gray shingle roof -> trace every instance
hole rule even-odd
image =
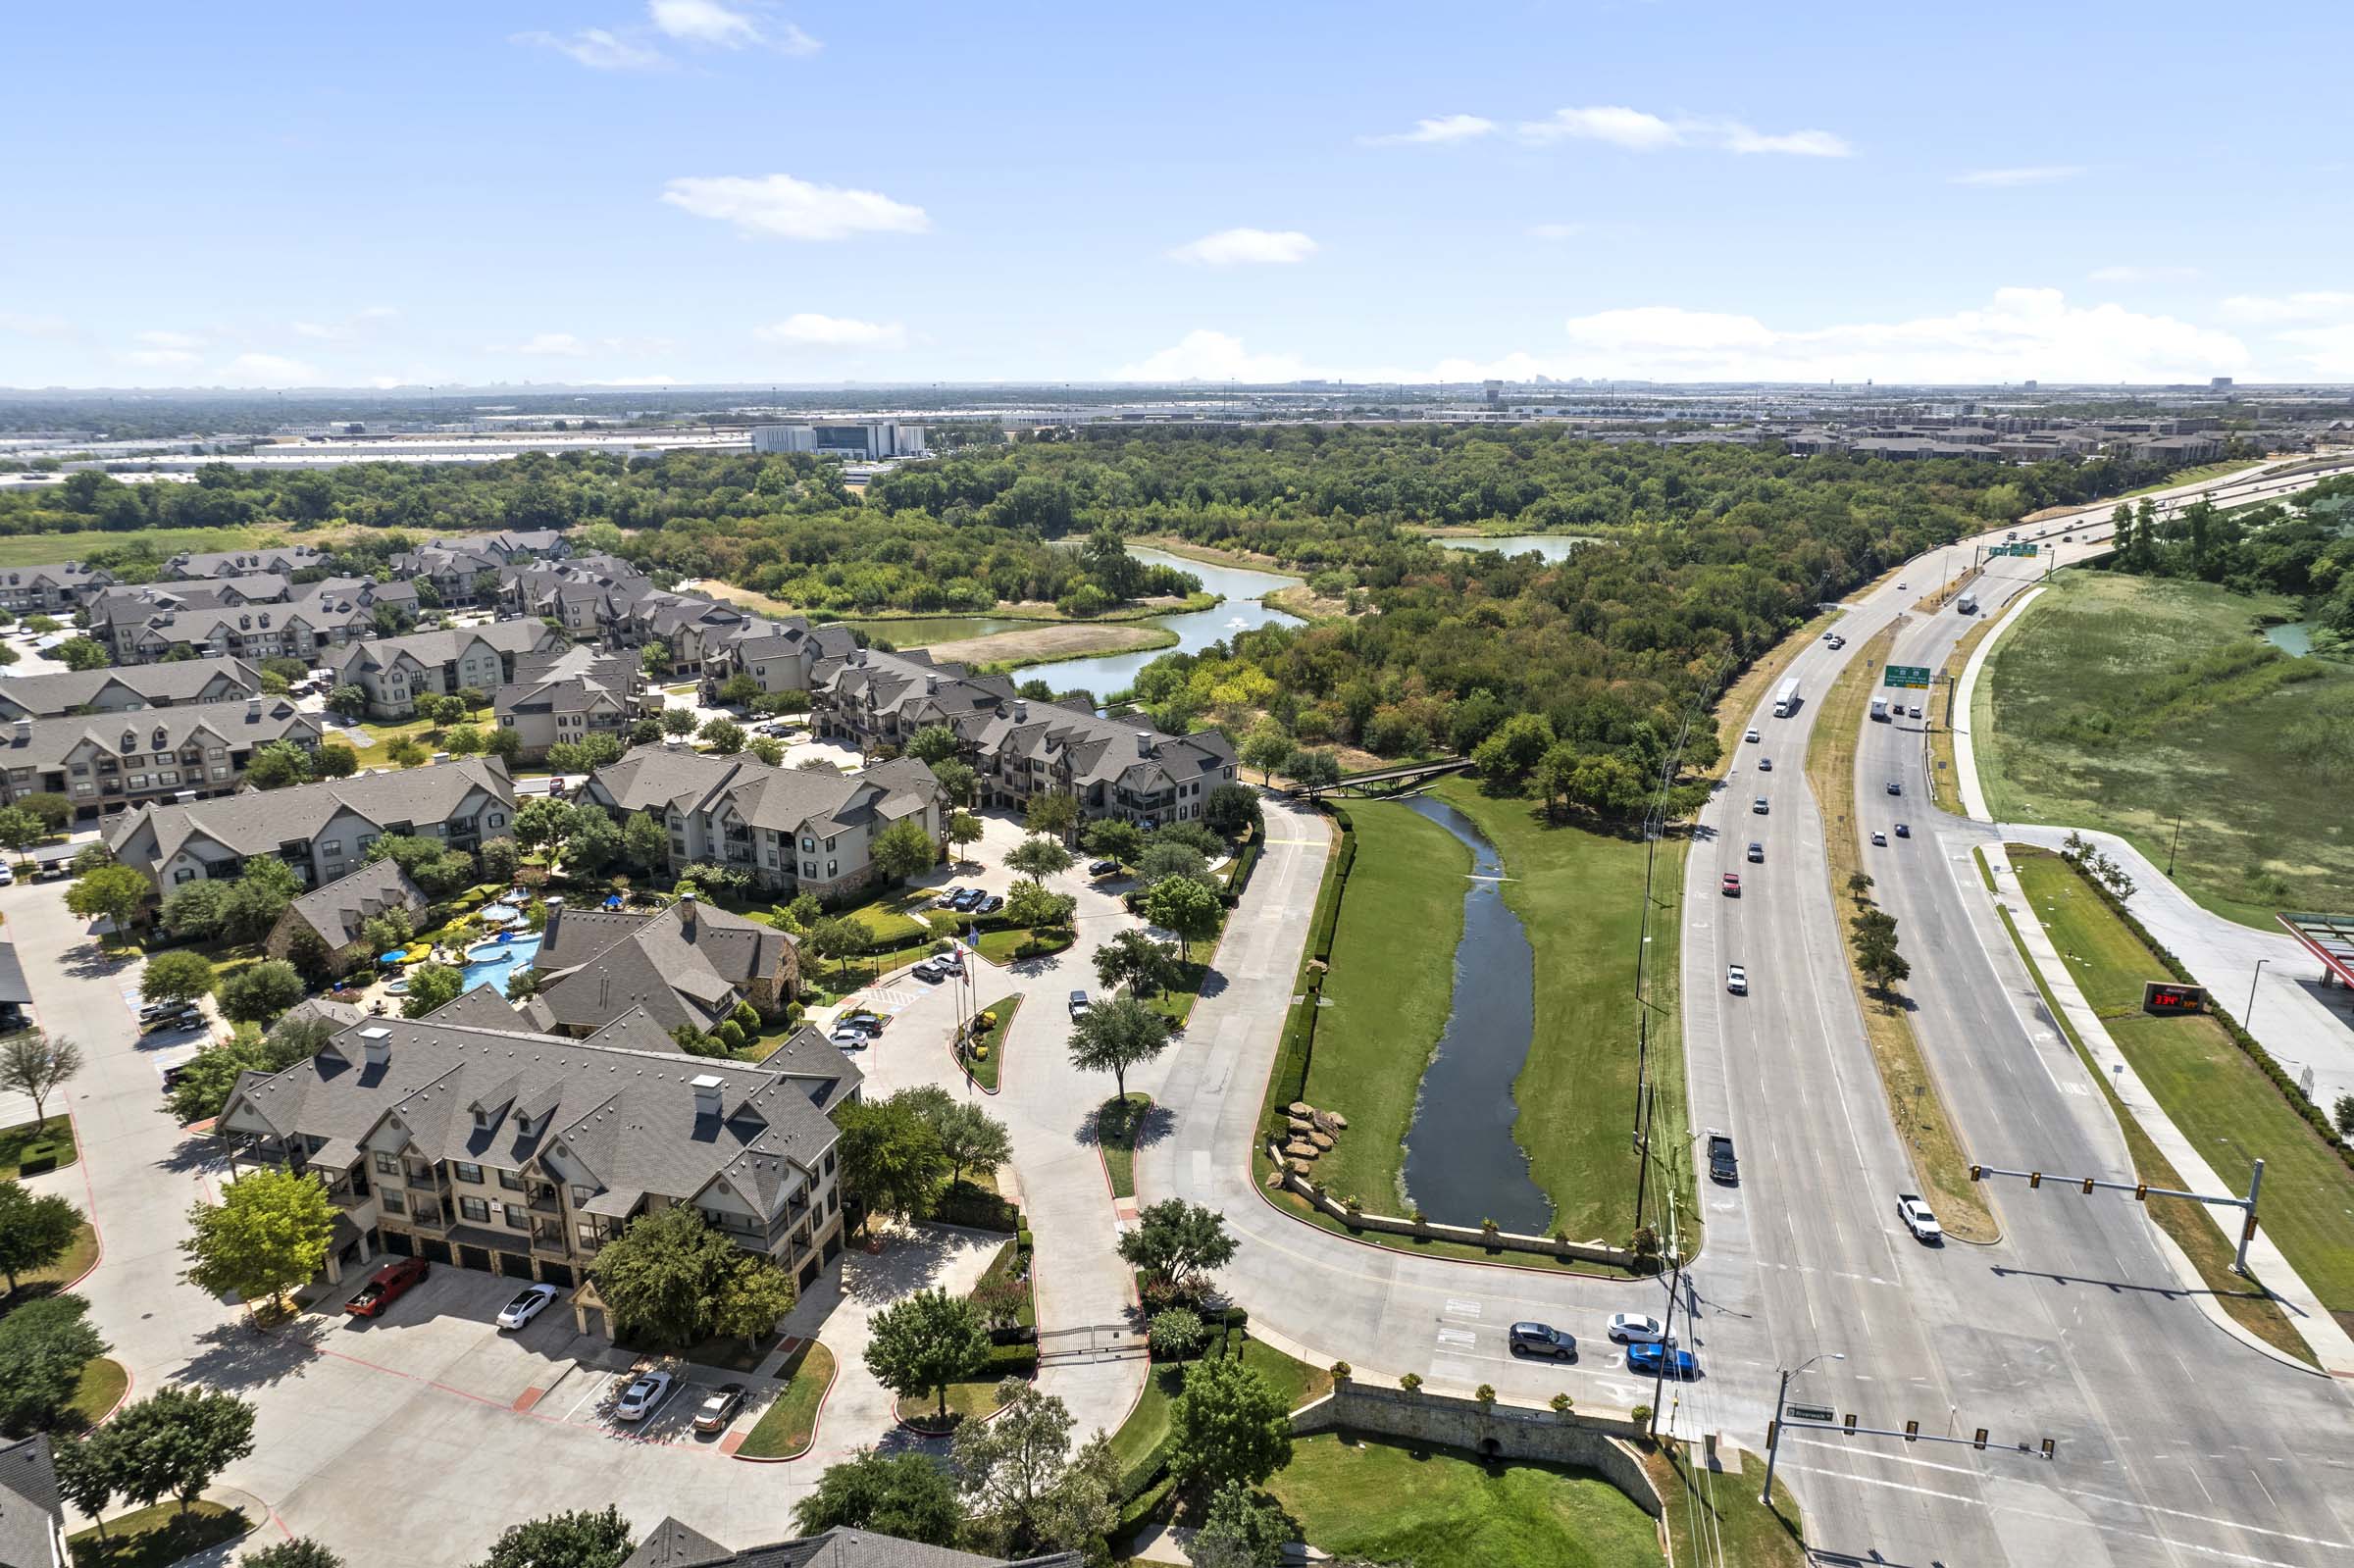
[[[0,1446],[0,1568],[49,1568],[58,1554],[54,1536],[64,1516],[49,1438],[37,1435]]]
[[[326,733],[322,721],[285,698],[258,697],[87,716],[25,719],[0,727],[0,768],[62,769],[71,754],[87,743],[110,755],[132,755],[178,751],[184,746],[220,744],[232,749],[250,749],[281,738],[314,744]]]
[[[0,713],[22,712],[36,717],[58,717],[80,707],[93,706],[110,690],[133,694],[148,706],[188,702],[203,694],[214,682],[227,682],[245,693],[259,693],[259,673],[239,659],[221,658],[170,662],[148,665],[9,677],[0,681]]]
[[[730,1011],[754,980],[781,973],[788,937],[773,929],[684,898],[664,911],[650,914],[552,907],[534,967],[543,980],[526,1014],[539,1028],[597,1027],[633,1008],[640,1010],[665,1032],[686,1023],[708,1030]]]
[[[561,639],[561,634],[535,620],[510,620],[480,627],[408,633],[399,637],[362,639],[335,651],[329,661],[339,671],[389,667],[405,655],[426,666],[436,666],[458,660],[478,639],[502,655],[517,656],[544,648]]]
[[[343,810],[378,825],[441,823],[451,816],[471,791],[481,790],[512,807],[512,788],[502,764],[493,759],[470,758],[407,771],[368,773],[262,793],[248,792],[179,805],[151,806],[120,818],[105,831],[105,842],[120,855],[144,827],[153,829],[156,861],[167,861],[191,839],[205,838],[239,856],[274,851],[283,842],[312,836]]]
[[[644,745],[593,775],[588,796],[627,813],[712,810],[724,799],[748,826],[791,834],[809,824],[822,833],[859,823],[887,824],[921,810],[926,800],[939,798],[938,784],[927,767],[911,759],[897,759],[851,774],[773,767],[749,755],[722,756]]]
[[[873,1531],[838,1527],[811,1537],[731,1551],[674,1518],[666,1517],[651,1529],[621,1568],[1081,1568],[1084,1559],[1076,1552],[1060,1552],[1011,1561],[978,1553],[911,1542]]]
[[[321,887],[294,899],[281,919],[291,919],[309,927],[335,950],[359,939],[366,922],[393,907],[406,909],[414,920],[423,918],[429,902],[423,893],[397,863],[388,858],[357,868]]]

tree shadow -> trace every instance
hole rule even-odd
[[[856,1250],[847,1253],[841,1274],[841,1293],[847,1299],[873,1303],[894,1301],[929,1286],[937,1276],[955,1239],[950,1234],[926,1228],[902,1227],[877,1237],[882,1244],[879,1252]]]
[[[273,1331],[258,1330],[244,1317],[221,1323],[197,1336],[201,1347],[175,1376],[179,1382],[228,1390],[271,1386],[288,1377],[302,1375],[317,1357],[333,1320],[317,1313],[297,1315]]]
[[[103,979],[126,973],[133,966],[134,955],[125,952],[109,951],[93,941],[70,948],[60,962],[64,972],[78,979],[89,980]]]
[[[186,1175],[210,1169],[223,1169],[227,1166],[222,1145],[208,1135],[190,1135],[181,1138],[169,1152],[152,1162],[156,1169],[179,1175]],[[159,1107],[159,1114],[171,1115],[169,1103]]]

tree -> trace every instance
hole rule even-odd
[[[958,806],[969,806],[973,803],[976,776],[971,767],[959,759],[949,758],[931,765],[933,776],[950,804]]]
[[[52,1439],[52,1455],[61,1495],[93,1521],[103,1542],[108,1537],[104,1514],[120,1492],[121,1457],[110,1427],[100,1427],[77,1440],[64,1437]]]
[[[840,1134],[843,1184],[849,1197],[861,1206],[860,1227],[876,1212],[917,1220],[929,1212],[951,1166],[938,1133],[913,1102],[895,1095],[882,1100],[862,1100],[844,1105],[834,1114]]]
[[[511,819],[512,832],[519,843],[529,849],[552,849],[563,841],[573,830],[576,818],[575,807],[563,799],[550,796],[536,796],[522,802]]]
[[[407,908],[396,904],[387,907],[363,922],[361,940],[370,954],[374,955],[406,950],[415,936],[414,923]]]
[[[465,990],[463,972],[452,966],[429,961],[411,967],[408,973],[408,990],[402,1002],[402,1017],[412,1019],[423,1018],[458,997]]]
[[[1272,772],[1286,766],[1295,751],[1294,743],[1281,727],[1268,720],[1254,728],[1245,738],[1238,754],[1239,760],[1246,766],[1258,769],[1262,775],[1262,784],[1271,784]]]
[[[324,1185],[315,1175],[280,1170],[254,1170],[226,1186],[218,1204],[199,1199],[188,1212],[192,1234],[179,1243],[190,1262],[182,1277],[214,1294],[238,1296],[251,1308],[263,1300],[274,1303],[317,1275],[325,1263],[335,1212]]]
[[[42,820],[31,811],[12,806],[0,810],[0,848],[21,853],[47,835],[48,830]]]
[[[691,1205],[678,1205],[640,1215],[599,1252],[591,1271],[597,1293],[603,1298],[617,1328],[662,1345],[686,1346],[711,1337],[716,1297],[730,1280],[739,1250]]]
[[[1207,1510],[1188,1548],[1194,1568],[1278,1568],[1287,1543],[1303,1538],[1302,1527],[1275,1500],[1263,1499],[1240,1482],[1228,1482],[1211,1494]]]
[[[286,740],[273,740],[255,749],[244,775],[244,782],[257,790],[279,789],[311,782],[313,775],[310,759],[303,749]]]
[[[1179,875],[1165,880],[1153,886],[1145,899],[1145,917],[1154,925],[1173,932],[1190,943],[1215,936],[1223,918],[1223,903],[1218,893],[1201,881]]]
[[[1008,868],[1033,879],[1041,880],[1067,871],[1074,862],[1074,855],[1056,838],[1035,835],[1026,836],[1005,858],[1004,863]]]
[[[490,705],[491,698],[480,688],[462,685],[453,695],[465,714],[469,716],[476,715]]]
[[[1074,1024],[1070,1039],[1070,1059],[1081,1071],[1112,1071],[1118,1096],[1125,1101],[1124,1072],[1157,1056],[1169,1041],[1168,1020],[1131,997],[1119,997],[1092,1008]]]
[[[1173,843],[1188,846],[1206,859],[1224,852],[1225,844],[1218,835],[1201,823],[1181,820],[1167,823],[1153,830],[1149,838],[1149,844]]]
[[[866,1365],[878,1381],[904,1399],[936,1394],[940,1419],[947,1420],[947,1387],[978,1372],[986,1363],[991,1345],[979,1313],[969,1301],[938,1289],[917,1291],[870,1319],[871,1338],[864,1354]]]
[[[1045,1547],[1072,1544],[1051,1540],[1049,1530],[1056,1497],[1068,1468],[1066,1460],[1074,1422],[1064,1401],[1024,1380],[1006,1379],[998,1390],[998,1411],[987,1423],[969,1423],[958,1431],[954,1444],[954,1465],[995,1548],[1026,1557]]]
[[[224,926],[230,884],[209,878],[202,878],[177,886],[164,898],[159,917],[166,932],[176,937],[188,940],[207,940],[219,936]]]
[[[1313,798],[1320,790],[1331,787],[1338,783],[1340,772],[1337,760],[1329,750],[1303,749],[1294,752],[1282,769]]]
[[[235,973],[220,983],[217,1002],[224,1016],[234,1022],[269,1023],[303,998],[307,986],[292,963],[284,960],[264,960]]]
[[[158,953],[148,961],[141,977],[141,997],[147,1002],[185,1002],[209,994],[214,986],[214,967],[201,955],[188,949],[174,949]]]
[[[522,736],[515,729],[501,727],[488,732],[484,738],[483,747],[484,753],[511,766],[519,757],[522,746]]]
[[[1091,856],[1132,866],[1142,855],[1145,844],[1144,832],[1132,823],[1116,818],[1102,818],[1089,824],[1082,836],[1083,845]]]
[[[170,1092],[172,1113],[183,1126],[218,1116],[239,1077],[247,1071],[273,1074],[318,1053],[337,1030],[323,1019],[284,1021],[260,1039],[244,1037],[207,1044],[185,1061]]]
[[[177,1498],[182,1514],[224,1468],[252,1454],[254,1406],[229,1393],[183,1385],[169,1385],[119,1411],[108,1424],[109,1435],[120,1463],[119,1491],[128,1499],[149,1505],[165,1497]]]
[[[430,899],[447,898],[472,884],[475,874],[474,858],[435,839],[410,835],[385,835],[370,844],[364,856],[367,864],[389,858],[410,877]],[[484,846],[486,868],[495,854],[502,858],[514,851],[514,839],[500,837]],[[504,866],[506,876],[512,877],[513,864]]]
[[[617,1568],[631,1553],[633,1542],[631,1526],[614,1505],[600,1511],[577,1510],[555,1514],[507,1528],[492,1544],[484,1562],[475,1568]]]
[[[428,751],[415,736],[403,734],[390,741],[385,749],[385,760],[395,767],[404,769],[418,766],[427,761]]]
[[[630,817],[622,832],[622,853],[625,860],[642,872],[651,873],[665,867],[669,861],[670,841],[666,829],[646,812],[640,810]]]
[[[905,743],[903,753],[929,765],[936,765],[956,756],[959,749],[959,741],[954,732],[945,726],[931,725],[919,729]]]
[[[1077,824],[1079,815],[1076,798],[1070,794],[1049,790],[1040,790],[1029,797],[1025,813],[1025,828],[1029,833],[1060,836],[1067,835]]]
[[[755,734],[747,742],[746,748],[759,762],[771,767],[781,766],[784,754],[784,743],[773,735]]]
[[[861,1448],[853,1458],[831,1465],[821,1476],[814,1491],[793,1506],[793,1527],[805,1537],[836,1528],[861,1530],[936,1546],[955,1545],[962,1532],[965,1518],[955,1482],[944,1467],[926,1453],[910,1451],[887,1455]]]
[[[36,1127],[46,1122],[45,1099],[80,1071],[84,1063],[81,1049],[72,1038],[35,1030],[22,1033],[0,1041],[0,1091],[14,1091],[33,1100]]]
[[[942,1153],[948,1163],[950,1186],[960,1182],[965,1169],[991,1170],[1010,1160],[1012,1151],[1008,1128],[973,1102],[943,1097],[944,1101],[925,1115],[940,1142]]]
[[[719,685],[717,696],[720,704],[737,707],[748,707],[763,694],[757,680],[742,671],[737,671]]]
[[[1884,993],[1896,983],[1909,977],[1910,963],[1899,953],[1895,918],[1876,908],[1865,908],[1850,920],[1851,939],[1857,965],[1873,986]]]
[[[275,856],[264,855],[247,860],[237,880],[226,890],[222,908],[221,934],[235,941],[260,941],[268,936],[294,898],[300,895],[303,886],[291,867]]]
[[[83,1221],[80,1213],[68,1199],[56,1194],[34,1194],[16,1180],[0,1179],[0,1273],[6,1276],[11,1296],[18,1291],[20,1275],[48,1267],[63,1257],[79,1234]]]
[[[713,1335],[742,1339],[752,1348],[775,1332],[777,1322],[793,1308],[796,1295],[793,1278],[768,1257],[731,1246],[731,1267],[720,1278],[710,1301],[708,1327]]]
[[[1155,1357],[1182,1362],[1198,1356],[1207,1343],[1207,1329],[1199,1314],[1185,1306],[1166,1308],[1152,1315],[1149,1322],[1149,1342]]]
[[[575,808],[574,823],[564,850],[563,860],[565,871],[576,877],[594,877],[619,858],[622,848],[622,831],[603,808],[585,802]]]
[[[73,819],[75,811],[73,803],[64,795],[53,792],[35,792],[19,797],[15,803],[16,808],[27,811],[40,819],[47,832],[53,835],[62,832]]]
[[[444,735],[442,745],[451,755],[461,757],[479,754],[484,746],[484,735],[478,728],[467,726],[459,726],[448,731]]]
[[[355,683],[339,683],[333,686],[326,700],[326,707],[332,712],[349,722],[357,723],[366,717],[368,706],[368,696],[364,687]]]
[[[2333,1103],[2331,1113],[2334,1126],[2341,1140],[2354,1141],[2354,1094],[2340,1094]]]
[[[86,919],[107,919],[116,933],[127,932],[154,897],[154,887],[144,874],[128,866],[107,864],[83,872],[68,890],[66,903],[71,912]]]
[[[65,664],[69,670],[79,672],[103,668],[111,663],[111,657],[104,645],[85,634],[66,639],[55,646],[50,655]]]
[[[1094,965],[1100,984],[1107,990],[1115,991],[1124,984],[1139,995],[1148,996],[1177,985],[1183,979],[1181,966],[1164,945],[1139,930],[1122,930],[1095,953]]]
[[[77,1294],[60,1293],[23,1303],[0,1320],[0,1434],[15,1437],[52,1426],[76,1394],[83,1368],[110,1347],[87,1321],[87,1302]]]
[[[1014,883],[1008,892],[1004,915],[1007,923],[1016,928],[1057,929],[1069,926],[1075,918],[1076,900],[1070,895],[1052,893],[1034,878],[1023,878]]]
[[[624,750],[621,740],[609,733],[589,732],[573,740],[556,741],[548,747],[547,760],[551,771],[558,773],[593,773],[619,760]]]
[[[875,836],[870,845],[870,857],[876,868],[896,884],[930,870],[937,856],[937,845],[920,821],[910,818],[894,824]]]
[[[710,751],[722,755],[733,755],[742,751],[747,734],[742,726],[728,717],[714,717],[703,724],[698,734]]]
[[[1171,1406],[1169,1467],[1180,1489],[1199,1499],[1230,1484],[1257,1487],[1289,1462],[1293,1446],[1286,1399],[1258,1371],[1236,1358],[1200,1361],[1188,1369],[1184,1385]]]
[[[1212,789],[1203,807],[1203,821],[1215,832],[1230,837],[1235,837],[1262,822],[1262,812],[1257,794],[1246,785],[1235,784],[1221,784]]]
[[[247,1553],[240,1559],[240,1568],[344,1568],[342,1559],[316,1540],[306,1537],[295,1537]]]
[[[960,850],[980,841],[985,831],[980,820],[967,811],[955,810],[949,816],[944,830],[948,842]]]
[[[1138,879],[1148,889],[1173,877],[1189,878],[1205,884],[1208,874],[1207,858],[1190,844],[1157,840],[1147,845],[1134,865]]]
[[[341,743],[322,742],[311,755],[312,771],[318,780],[348,778],[357,772],[359,765],[357,753],[352,747]]]
[[[640,656],[641,669],[649,681],[658,681],[669,674],[673,662],[670,648],[667,643],[658,640],[645,644]]]
[[[664,732],[670,735],[683,737],[693,733],[696,728],[696,722],[691,710],[680,708],[665,708],[658,718]]]
[[[1201,1277],[1230,1262],[1238,1244],[1217,1211],[1174,1197],[1153,1203],[1141,1212],[1135,1225],[1119,1237],[1118,1251],[1125,1262],[1183,1290],[1191,1290]]]

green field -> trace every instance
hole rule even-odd
[[[1495,1564],[1546,1564],[1558,1568],[1657,1568],[1663,1558],[1654,1524],[1632,1500],[1597,1474],[1514,1461],[1486,1461],[1453,1450],[1345,1435],[1319,1435],[1296,1440],[1292,1460],[1265,1488],[1300,1521],[1309,1543],[1346,1558],[1414,1564],[1416,1568],[1486,1568]]]
[[[1169,1433],[1170,1404],[1183,1388],[1183,1368],[1175,1362],[1155,1363],[1136,1404],[1111,1441],[1114,1453],[1125,1470],[1146,1459]],[[1215,1359],[1238,1351],[1243,1362],[1260,1374],[1285,1399],[1287,1408],[1294,1410],[1331,1391],[1330,1373],[1301,1362],[1254,1338],[1220,1340],[1213,1337],[1202,1359]]]
[[[2141,985],[2169,973],[2068,864],[2053,855],[2014,845],[2011,856],[2033,911],[2116,1043],[2171,1119],[2231,1189],[2244,1192],[2254,1157],[2267,1161],[2259,1221],[2328,1309],[2354,1330],[2354,1174],[2212,1018],[2155,1018],[2140,1013]]]
[[[2255,635],[2258,616],[2294,618],[2295,602],[2276,596],[2235,594],[2212,585],[2073,571],[2062,573],[1998,644],[1971,714],[1982,784],[1995,819],[2105,829],[2123,835],[2158,867],[2175,855],[2176,881],[2200,905],[2236,922],[2272,932],[2276,910],[2354,908],[2354,811],[2318,809],[2354,789],[2354,778],[2334,763],[2354,729],[2354,670],[2328,660],[2289,658]]]
[[[77,532],[19,534],[0,537],[0,568],[51,564],[81,559],[96,548],[125,548],[134,544],[152,549],[161,558],[184,551],[198,553],[222,552],[272,544],[325,542],[334,534],[327,531],[301,535],[291,535],[283,525],[216,528],[177,528],[143,529],[132,531],[86,531]]]

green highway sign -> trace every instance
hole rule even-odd
[[[1995,545],[1989,549],[1990,556],[2006,556],[2032,557],[2038,554],[2039,546],[2035,542]]]
[[[1885,669],[1884,684],[1891,687],[1902,687],[1928,688],[1931,684],[1932,671],[1927,667],[1888,665]]]

